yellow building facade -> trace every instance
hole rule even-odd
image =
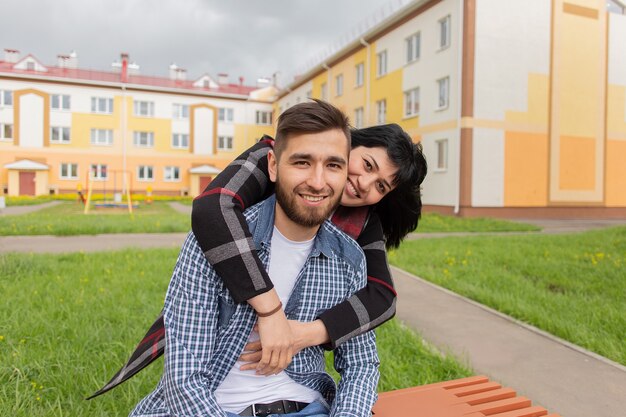
[[[145,193],[195,196],[234,158],[264,134],[272,134],[272,102],[276,91],[274,87],[253,87],[214,81],[206,75],[195,81],[180,79],[148,77],[128,73],[83,71],[76,67],[45,66],[31,56],[19,57],[17,51],[7,50],[0,64],[0,190],[9,196],[69,193],[87,189],[92,176],[93,192],[107,194],[129,190],[134,193]]]
[[[417,141],[422,143],[429,165],[429,173],[423,185],[423,201],[430,210],[469,216],[483,215],[509,217],[626,217],[626,4],[619,0],[416,0],[391,15],[305,73],[280,94],[277,105],[279,111],[298,101],[305,91],[315,98],[324,98],[346,111],[357,128],[383,123],[398,123]],[[356,67],[364,64],[364,76],[361,84],[355,80]],[[343,94],[336,94],[338,78],[343,81]]]

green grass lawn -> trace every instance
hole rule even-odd
[[[84,205],[76,202],[62,202],[61,204],[24,215],[9,215],[0,217],[0,235],[71,235],[113,233],[152,233],[185,232],[190,230],[190,216],[176,212],[164,202],[155,202],[150,205],[142,203],[134,210],[132,215],[125,209],[92,208],[88,214],[83,214]]]
[[[450,216],[446,216],[435,213],[425,213],[420,220],[416,233],[455,232],[525,232],[538,231],[541,229],[533,225],[518,222],[499,219],[487,218],[465,218]]]
[[[0,235],[70,235],[116,233],[152,233],[185,232],[190,229],[190,216],[179,213],[169,207],[166,202],[156,201],[149,206],[140,200],[139,206],[131,216],[126,209],[92,209],[88,215],[83,214],[83,206],[76,202],[63,201],[61,204],[28,214],[0,216]],[[418,229],[418,233],[443,232],[492,232],[515,231],[534,231],[539,230],[536,226],[496,219],[476,218],[459,218],[428,213],[423,216]],[[179,199],[178,202],[185,205],[191,205],[191,199]],[[40,201],[36,199],[25,199],[24,202]],[[42,203],[50,200],[41,199]]]
[[[90,401],[83,400],[104,384],[120,367],[159,312],[178,250],[154,249],[89,254],[41,255],[9,254],[0,256],[0,369],[0,416],[114,416],[127,415],[134,405],[154,388],[162,370],[162,359],[126,383],[101,397]],[[471,371],[451,358],[444,358],[425,345],[419,337],[398,323],[393,322],[380,328],[378,340],[381,360],[381,391],[467,376]]]
[[[492,236],[455,237],[429,240],[406,241],[400,249],[390,254],[390,263],[421,277],[493,308],[622,364],[626,365],[626,268],[626,226],[598,231],[566,235]]]

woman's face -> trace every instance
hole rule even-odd
[[[389,192],[395,187],[392,184],[397,168],[388,157],[386,149],[382,147],[375,147],[371,148],[360,146],[351,150],[349,157],[348,172],[348,176],[341,200],[341,205],[354,207],[359,206],[372,205],[378,202]]]

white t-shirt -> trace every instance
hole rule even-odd
[[[299,384],[292,380],[284,371],[270,376],[256,375],[255,370],[241,371],[240,367],[245,363],[238,360],[215,392],[217,402],[225,411],[238,413],[250,405],[258,403],[268,403],[280,400],[290,400],[310,403],[322,398],[319,392]],[[271,243],[270,255],[269,274],[283,306],[286,306],[301,270],[305,263],[312,248],[314,239],[302,242],[294,242],[285,237],[274,227]],[[250,342],[259,340],[259,334],[253,330],[248,340]]]

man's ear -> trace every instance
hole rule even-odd
[[[276,182],[277,174],[277,167],[278,161],[276,156],[273,150],[269,150],[269,152],[267,156],[268,160],[268,169],[269,177],[272,182]]]

